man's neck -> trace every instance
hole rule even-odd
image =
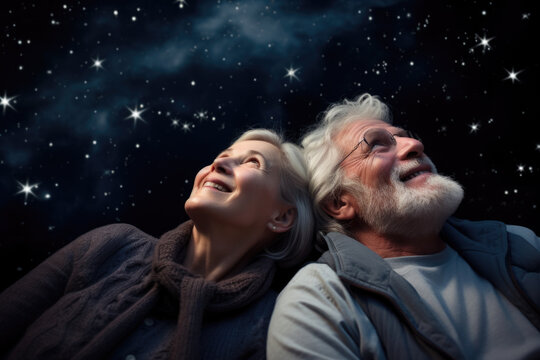
[[[442,251],[446,245],[438,233],[412,234],[381,234],[369,229],[358,229],[353,231],[353,238],[369,248],[383,258],[433,254]]]

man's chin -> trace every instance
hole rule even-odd
[[[442,227],[444,223],[457,209],[463,198],[464,194],[463,188],[455,181],[445,176],[439,175],[434,175],[429,178],[425,188],[410,189],[409,191],[405,191],[398,195],[398,214],[403,218],[416,223],[420,226],[433,229]]]
[[[447,177],[439,175],[432,175],[424,186],[416,188],[410,188],[398,185],[394,188],[392,201],[388,201],[381,207],[371,213],[365,220],[377,231],[381,233],[408,235],[418,235],[432,233],[438,233],[447,219],[456,211],[463,197],[463,189],[457,182]]]

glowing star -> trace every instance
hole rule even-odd
[[[522,70],[515,72],[512,68],[512,71],[510,71],[506,70],[508,74],[508,76],[503,80],[511,80],[513,84],[515,81],[519,81],[519,80],[517,76],[518,75],[524,70]]]
[[[481,38],[477,35],[477,38],[481,41],[476,45],[477,47],[482,46],[483,48],[484,53],[487,50],[491,50],[491,46],[490,46],[489,42],[495,38],[493,37],[489,38],[489,39],[484,36],[485,37]]]
[[[172,119],[171,122],[171,126],[174,128],[176,128],[180,126],[180,123],[178,119]]]
[[[192,124],[186,122],[182,124],[182,128],[181,129],[186,133],[192,130],[191,129]]]
[[[296,68],[296,69],[291,66],[290,68],[286,69],[285,68],[286,72],[287,73],[283,76],[289,78],[289,81],[292,81],[293,78],[297,80],[299,80],[299,79],[296,74],[299,69],[300,68]]]
[[[3,113],[4,115],[7,107],[8,107],[14,110],[16,110],[15,109],[11,103],[12,100],[16,98],[16,96],[10,97],[9,98],[5,92],[3,97],[0,97],[0,104],[3,108]]]
[[[146,123],[146,122],[141,116],[142,113],[148,109],[139,110],[138,111],[137,106],[132,109],[128,107],[126,108],[131,112],[130,116],[126,117],[126,119],[133,119],[134,126],[136,126],[137,121],[139,121],[139,120]]]
[[[199,120],[199,121],[203,121],[208,119],[208,111],[202,110],[199,111],[193,115],[194,117],[195,118]]]
[[[518,173],[519,172],[523,172],[525,170],[525,166],[520,164],[520,165],[517,166]]]
[[[94,64],[90,67],[95,67],[96,69],[96,71],[100,69],[103,69],[103,61],[104,63],[105,59],[99,59],[99,57],[95,59],[92,59],[93,63]]]
[[[478,131],[480,126],[478,123],[473,123],[469,125],[470,129],[470,133],[473,133]]]
[[[179,8],[184,8],[184,6],[188,5],[187,1],[185,0],[175,0],[175,3],[178,3]]]
[[[19,194],[24,194],[25,198],[25,202],[27,199],[29,194],[35,197],[37,197],[36,196],[31,189],[36,188],[38,187],[38,183],[29,185],[27,180],[26,184],[22,184],[21,182],[17,181],[20,187],[20,191],[16,193]]]

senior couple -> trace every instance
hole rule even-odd
[[[10,359],[255,359],[373,359],[492,358],[511,359],[540,358],[540,240],[531,230],[494,221],[466,221],[450,217],[463,198],[463,189],[453,180],[439,174],[424,152],[423,144],[410,132],[391,123],[388,107],[377,98],[365,93],[352,101],[346,100],[330,107],[316,126],[302,138],[303,149],[285,141],[271,130],[248,130],[198,173],[185,209],[190,219],[157,239],[126,223],[96,228],[67,245],[0,295],[0,356]],[[301,266],[314,247],[315,238],[323,256],[301,268],[278,296],[273,281],[277,270]]]

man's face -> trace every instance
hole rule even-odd
[[[358,217],[378,232],[403,234],[409,231],[417,232],[426,230],[430,227],[440,226],[456,209],[462,199],[463,191],[456,182],[437,173],[434,165],[424,153],[424,145],[418,140],[408,137],[402,129],[379,120],[362,120],[353,123],[343,129],[336,139],[338,145],[344,154],[349,153],[360,140],[369,138],[368,134],[377,129],[385,130],[394,136],[395,142],[390,145],[383,141],[373,141],[367,145],[365,140],[341,165],[349,184],[348,188],[357,201],[356,210]]]

